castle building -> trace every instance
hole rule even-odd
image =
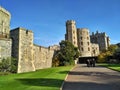
[[[16,58],[17,58],[18,62],[18,72],[34,71],[35,71],[35,69],[33,63],[33,32],[29,30],[27,30],[23,28],[19,28],[21,27],[11,30],[10,35],[11,35],[12,43],[12,56]]]
[[[34,33],[30,30],[23,28],[20,27],[10,30],[10,21],[11,15],[8,11],[1,7],[0,8],[0,63],[3,58],[13,57],[17,59],[17,73],[27,72],[32,71],[38,70],[39,69],[52,67],[52,59],[54,55],[55,52],[61,48],[57,45],[46,47],[34,44],[33,39],[34,41]],[[105,33],[97,35],[99,34],[97,33],[95,34],[90,36],[89,31],[87,28],[76,28],[76,24],[74,20],[68,20],[66,23],[66,30],[65,39],[73,43],[74,46],[79,48],[79,49],[81,53],[81,57],[93,56],[97,56],[99,53],[99,48],[100,46],[100,51],[103,46],[106,50],[108,47],[109,43],[109,39],[105,34]],[[99,39],[97,38],[102,37],[104,38]],[[102,43],[101,45],[101,41],[103,43],[104,41],[104,46]]]
[[[0,62],[3,58],[7,58],[11,56],[11,48],[12,42],[9,36],[10,34],[9,35],[10,29],[10,22],[11,14],[5,9],[1,7],[0,8]]]
[[[73,43],[74,46],[78,47],[77,38],[77,34],[76,25],[75,21],[71,20],[72,21],[67,21],[66,24],[66,32],[65,39]]]
[[[93,31],[91,36],[90,34],[90,39],[92,43],[96,43],[99,44],[99,49],[100,51],[107,50],[110,45],[110,39],[106,34],[105,32],[101,33],[100,33],[97,31],[94,35],[94,33]]]
[[[18,66],[17,73],[19,73],[33,71],[44,68],[47,68],[52,67],[52,59],[55,51],[59,49],[59,46],[57,45],[46,47],[40,46],[33,43],[34,35],[33,37],[33,32],[30,30],[28,30],[24,28],[19,27],[10,31],[10,35],[12,40],[12,57],[17,58],[18,64],[17,68]]]
[[[68,20],[66,23],[66,29],[65,40],[67,40],[71,42],[74,46],[78,47],[79,50],[81,54],[81,57],[85,57],[98,56],[100,52],[100,51],[105,50],[107,50],[110,44],[110,40],[108,36],[107,36],[105,32],[103,33],[98,33],[98,31],[95,35],[93,32],[91,36],[89,33],[89,29],[85,28],[76,28],[76,25],[74,20]]]
[[[16,58],[17,60],[17,71],[15,72],[20,73],[25,72],[34,71],[39,69],[52,67],[52,59],[54,54],[56,50],[59,50],[59,46],[57,45],[46,47],[45,47],[38,45],[34,44],[33,39],[34,41],[34,33],[30,30],[23,28],[20,27],[10,30],[10,20],[11,16],[9,12],[3,8],[1,6],[0,9],[0,63],[3,58],[12,57]]]
[[[78,41],[78,47],[80,51],[81,55],[82,56],[91,56],[91,46],[89,34],[89,30],[86,28],[79,28],[77,29]]]

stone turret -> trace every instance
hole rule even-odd
[[[18,28],[11,30],[11,37],[13,41],[12,50],[12,56],[16,58],[17,58],[18,62],[18,68],[17,72],[19,73],[24,72],[35,71],[35,69],[33,59],[33,32],[30,30],[29,30],[22,28],[18,27],[20,28]]]
[[[10,20],[11,16],[9,12],[5,9],[0,6],[0,61],[4,58],[12,57],[11,56],[11,46],[12,42],[10,38],[9,39],[10,25]]]
[[[78,35],[78,41],[79,49],[81,53],[81,56],[91,56],[91,46],[90,39],[89,30],[86,28],[79,28],[77,29]]]
[[[7,10],[1,7],[0,8],[0,38],[9,38],[10,27],[10,23],[11,15]]]
[[[77,42],[77,35],[76,24],[74,20],[68,20],[66,23],[66,32],[65,39],[71,42],[74,46],[78,47]]]

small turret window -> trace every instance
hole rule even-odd
[[[81,42],[81,45],[83,45],[83,42]]]
[[[83,47],[82,46],[81,50],[84,51]]]
[[[86,43],[89,45],[89,42]]]
[[[81,37],[81,41],[83,38],[84,37]]]
[[[89,37],[87,37],[87,40],[89,40]]]
[[[88,46],[88,51],[90,51],[90,48]]]

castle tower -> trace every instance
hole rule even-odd
[[[66,23],[66,29],[65,40],[67,40],[71,42],[75,47],[78,47],[77,42],[77,35],[76,24],[74,20],[68,20]]]
[[[1,7],[0,8],[0,38],[9,38],[10,26],[10,21],[11,15],[8,11]]]
[[[84,57],[91,56],[91,46],[90,39],[89,30],[86,28],[79,28],[77,29],[78,35],[78,43],[79,47],[78,45],[81,55],[81,57]]]
[[[11,46],[12,42],[10,38],[9,39],[10,25],[10,20],[11,16],[9,12],[3,8],[1,6],[0,8],[0,60],[3,60],[1,59],[11,57]]]
[[[33,32],[29,30],[27,30],[23,28],[17,28],[10,31],[12,42],[13,40],[12,47],[12,56],[16,58],[17,58],[18,62],[18,68],[17,72],[19,73],[24,72],[35,71],[34,63],[33,58]]]

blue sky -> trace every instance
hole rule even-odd
[[[64,35],[66,31],[65,24],[66,21],[69,20],[74,20],[76,21],[76,25],[78,28],[82,28],[84,27],[89,28],[90,32],[96,32],[97,29],[100,32],[106,32],[108,36],[109,36],[111,40],[111,44],[114,44],[120,42],[120,0],[33,0],[0,0],[0,5],[5,8],[10,12],[12,16],[11,18],[11,22],[10,26],[12,30],[13,29],[17,27],[24,27],[24,28],[32,30],[34,33],[34,43],[44,46],[48,46],[50,45],[57,44],[62,40],[64,40]]]

